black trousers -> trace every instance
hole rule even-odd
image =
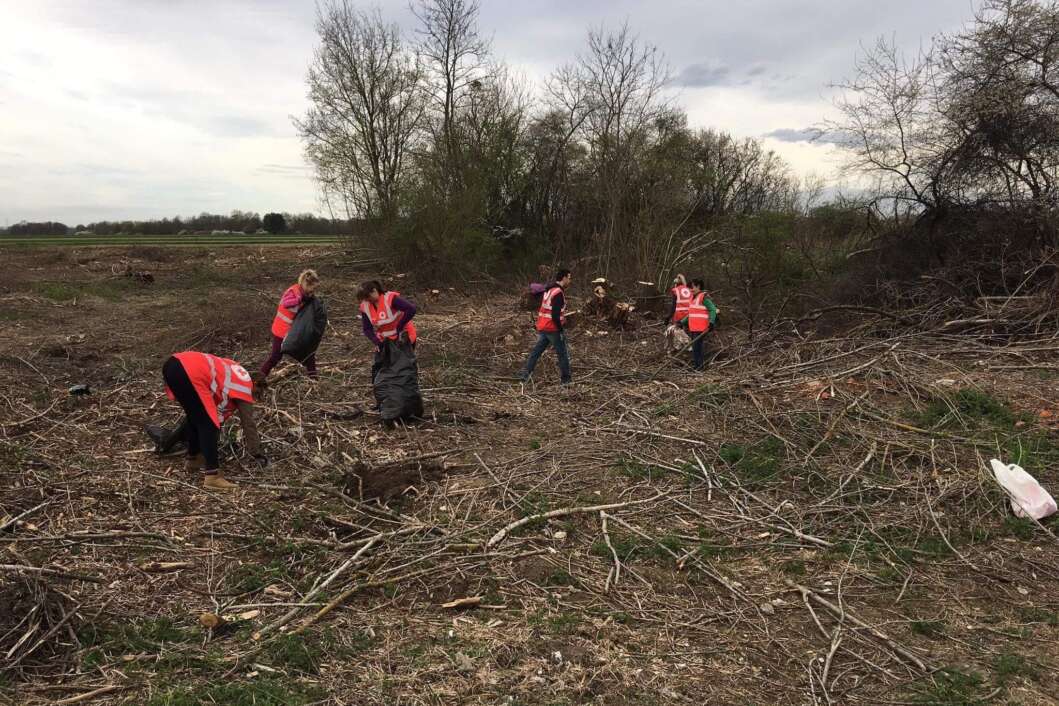
[[[186,413],[187,440],[188,454],[192,456],[201,453],[205,460],[205,469],[206,473],[214,472],[219,468],[218,449],[219,429],[203,405],[202,401],[179,360],[171,356],[162,367],[163,379]]]

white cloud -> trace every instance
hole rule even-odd
[[[306,109],[304,75],[315,44],[313,0],[0,0],[0,222],[56,218],[72,222],[106,218],[146,217],[228,210],[317,210],[316,193],[290,118]],[[537,85],[557,66],[581,52],[588,27],[627,21],[635,32],[667,53],[677,80],[674,94],[694,125],[715,127],[740,136],[762,137],[797,169],[832,175],[834,147],[797,141],[797,132],[819,124],[831,111],[825,85],[848,73],[859,44],[892,32],[912,49],[938,31],[953,29],[970,16],[969,0],[894,0],[888,4],[870,0],[746,0],[736,3],[715,0],[607,0],[511,2],[484,0],[481,18],[482,33],[493,38],[495,52]],[[415,21],[405,0],[384,0],[382,14],[411,32]]]

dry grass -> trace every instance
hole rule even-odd
[[[515,295],[499,295],[482,305],[453,293],[419,297],[413,284],[397,286],[420,302],[420,365],[429,418],[407,427],[383,431],[369,410],[368,345],[360,336],[351,295],[362,274],[339,266],[334,255],[316,252],[335,328],[321,350],[322,380],[314,385],[292,368],[263,398],[261,425],[273,463],[266,471],[242,464],[237,433],[230,436],[228,468],[242,486],[232,495],[204,494],[175,457],[155,458],[139,428],[144,422],[176,418],[156,372],[179,336],[211,331],[201,345],[255,365],[265,354],[273,301],[295,271],[263,250],[230,259],[149,264],[159,280],[153,289],[124,294],[118,309],[104,298],[50,301],[25,284],[2,295],[6,303],[30,301],[41,321],[18,317],[0,347],[0,464],[13,471],[0,491],[0,517],[30,513],[0,532],[1,562],[90,576],[100,582],[3,570],[0,597],[13,608],[0,621],[0,685],[17,703],[48,703],[107,687],[91,702],[151,704],[419,703],[621,704],[716,703],[1053,703],[1059,669],[1059,562],[1049,529],[1015,520],[987,471],[988,457],[1018,459],[1053,491],[1059,488],[1059,438],[1039,411],[1054,411],[1059,343],[1050,332],[997,347],[981,337],[890,332],[878,321],[848,337],[751,345],[735,331],[721,331],[719,358],[702,377],[661,359],[659,326],[603,335],[587,323],[570,335],[577,385],[560,389],[550,353],[527,389],[511,381],[532,341],[527,314],[516,310]],[[18,255],[47,278],[62,279],[69,260],[38,266],[29,252]],[[231,616],[230,624],[209,632],[197,622],[203,611]],[[76,266],[104,278],[113,251]],[[68,385],[88,381],[95,389],[88,398],[66,396]],[[461,597],[481,599],[466,609],[443,607]],[[178,280],[178,266],[197,273],[198,283]]]

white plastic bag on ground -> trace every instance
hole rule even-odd
[[[1037,520],[1047,517],[1057,511],[1057,504],[1050,494],[1029,474],[1017,464],[1005,464],[997,459],[992,459],[990,462],[997,481],[1010,495],[1012,508],[1018,517],[1031,517]]]

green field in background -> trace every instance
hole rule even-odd
[[[208,247],[309,245],[337,243],[341,240],[341,236],[304,234],[290,235],[225,235],[221,236],[199,235],[152,235],[119,234],[115,235],[73,236],[22,236],[0,235],[0,246],[70,246],[81,247],[104,246],[185,246]]]

